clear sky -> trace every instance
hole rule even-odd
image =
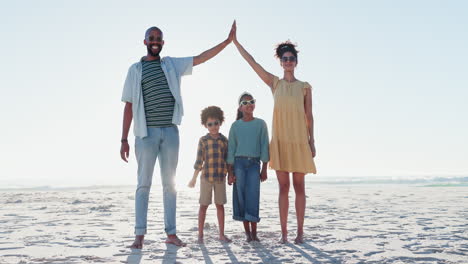
[[[162,54],[177,57],[196,55],[226,39],[233,19],[237,20],[239,42],[272,74],[283,76],[279,63],[273,56],[275,44],[289,39],[297,44],[300,51],[296,77],[313,85],[313,108],[315,120],[318,176],[432,176],[468,175],[468,16],[468,2],[464,1],[139,1],[81,1],[2,1],[0,11],[0,58],[1,88],[0,120],[1,124],[0,187],[45,185],[64,186],[136,183],[136,167],[132,136],[130,164],[125,164],[119,157],[123,104],[120,100],[124,80],[129,66],[147,53],[143,41],[145,30],[152,25],[163,29],[165,42]],[[218,105],[225,111],[226,121],[220,131],[227,135],[235,116],[237,96],[244,91],[250,91],[257,99],[256,116],[264,119],[271,129],[273,99],[268,87],[260,80],[238,53],[234,45],[230,45],[214,59],[194,68],[192,76],[184,77],[182,85],[185,113],[180,129],[181,143],[177,183],[184,186],[191,176],[198,138],[207,132],[199,123],[200,109],[210,105]],[[158,172],[154,182],[160,184]]]

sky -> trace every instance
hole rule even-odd
[[[161,55],[176,57],[195,56],[226,39],[232,23],[236,18],[238,39],[266,70],[282,78],[283,71],[274,55],[274,45],[287,39],[296,43],[300,52],[296,77],[313,85],[313,106],[317,154],[316,161],[319,177],[377,177],[468,176],[468,57],[468,3],[464,1],[186,1],[47,1],[2,1],[0,11],[0,66],[2,103],[0,107],[1,136],[0,169],[0,187],[116,185],[136,184],[136,164],[133,145],[134,138],[130,135],[131,154],[129,163],[123,163],[119,154],[123,110],[124,104],[120,101],[123,85],[129,66],[145,55],[144,32],[148,27],[157,26],[163,30],[165,42]],[[254,116],[265,119],[271,132],[273,98],[269,89],[240,56],[234,45],[230,45],[215,58],[194,68],[191,76],[183,77],[182,90],[185,112],[180,130],[181,141],[177,181],[178,186],[186,185],[193,172],[198,138],[207,132],[200,124],[200,112],[205,106],[216,105],[224,109],[226,120],[220,130],[226,136],[235,117],[237,97],[244,91],[250,91],[258,100]],[[270,178],[274,179],[274,171],[269,171]],[[160,178],[157,167],[154,178]]]

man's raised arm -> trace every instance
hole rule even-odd
[[[222,42],[214,47],[201,53],[200,55],[194,57],[193,60],[193,66],[195,66],[205,62],[217,55],[220,52],[230,43],[232,42],[234,34],[235,21],[234,21],[227,39]]]

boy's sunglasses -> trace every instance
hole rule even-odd
[[[215,121],[213,122],[208,122],[207,125],[208,127],[217,126],[221,123],[219,121]]]
[[[296,62],[296,58],[295,56],[291,56],[287,57],[289,56],[285,56],[281,58],[282,63],[283,62],[288,62],[288,61],[292,62]]]
[[[255,104],[256,100],[254,99],[251,100],[243,101],[240,102],[240,105],[243,105],[246,106],[244,105],[253,104],[251,105]]]

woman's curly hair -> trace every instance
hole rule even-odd
[[[208,118],[211,118],[219,120],[221,124],[224,122],[224,113],[219,107],[215,106],[209,106],[202,110],[201,115],[201,123],[202,125],[206,125]]]
[[[275,49],[275,57],[281,59],[282,57],[285,52],[292,52],[295,57],[297,58],[297,54],[300,52],[296,49],[297,45],[295,44],[294,44],[288,40],[277,45]]]

